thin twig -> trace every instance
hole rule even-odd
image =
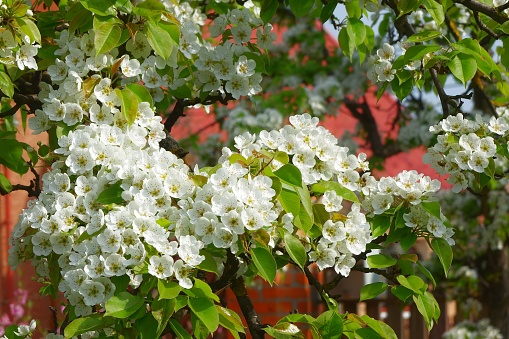
[[[480,17],[479,12],[473,11],[475,21],[479,26],[479,27],[489,35],[496,39],[498,39],[502,37],[502,36],[506,36],[508,34],[502,33],[496,33],[492,30],[482,21]]]
[[[461,4],[466,7],[473,11],[482,13],[493,19],[495,21],[500,24],[504,23],[508,20],[507,16],[501,14],[497,7],[495,7],[473,0],[455,0],[454,3]]]

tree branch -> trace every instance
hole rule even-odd
[[[502,36],[506,36],[508,34],[502,33],[496,33],[492,30],[482,21],[480,17],[479,12],[473,11],[474,18],[479,27],[489,35],[496,39],[498,39],[502,37]]]
[[[249,296],[246,289],[243,277],[239,277],[234,279],[233,279],[230,287],[235,295],[240,307],[244,317],[248,325],[249,331],[253,339],[265,339],[265,332],[263,331],[263,327],[260,322],[258,316]]]
[[[454,3],[460,4],[466,7],[475,12],[479,12],[486,15],[491,18],[498,23],[501,24],[505,23],[508,19],[507,16],[501,14],[499,8],[502,6],[495,7],[473,0],[455,0]]]
[[[367,139],[375,156],[385,158],[389,157],[402,151],[398,143],[386,144],[383,143],[378,129],[378,126],[375,120],[370,107],[365,97],[364,96],[362,102],[357,102],[350,99],[345,99],[344,103],[354,118],[358,119],[361,124],[367,133]]]
[[[227,105],[229,101],[234,99],[230,93],[226,93],[226,95],[219,94],[213,95],[209,95],[203,100],[199,98],[189,99],[178,99],[176,102],[172,112],[169,115],[164,124],[165,129],[170,133],[172,128],[179,118],[185,116],[184,112],[185,108],[199,104],[206,105],[210,105],[219,102],[223,104],[223,105]]]
[[[223,273],[219,279],[209,284],[213,292],[215,293],[225,288],[230,285],[232,281],[235,277],[239,267],[239,263],[235,255],[232,254],[230,250],[227,250],[227,259],[224,265]]]

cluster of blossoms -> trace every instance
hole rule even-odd
[[[367,75],[368,79],[375,83],[380,82],[389,82],[393,80],[396,70],[392,68],[392,62],[395,57],[395,47],[387,43],[384,43],[382,48],[378,49],[376,55],[371,55],[368,59],[366,65],[368,69]]]
[[[503,337],[499,330],[495,327],[491,326],[488,319],[483,319],[475,323],[471,322],[467,320],[463,321],[456,325],[451,329],[443,334],[443,339],[470,339],[470,338],[474,339],[478,338],[489,339],[502,339]]]
[[[15,64],[20,70],[31,69],[37,70],[38,68],[35,58],[41,45],[36,43],[35,39],[21,32],[15,32],[21,36],[20,41],[17,41],[11,30],[6,28],[0,28],[0,63],[11,65]],[[0,0],[0,20],[11,18],[13,8],[9,8],[13,4],[3,4]],[[22,5],[20,8],[26,7],[24,15],[21,16],[21,20],[30,20],[33,14],[29,7]],[[17,12],[16,15],[20,16],[21,13]]]
[[[220,119],[225,116],[225,119],[222,128],[233,141],[233,137],[245,133],[246,131],[257,132],[266,129],[272,129],[281,127],[283,124],[283,114],[277,110],[269,108],[254,115],[250,111],[241,104],[232,109],[229,109],[225,107],[216,109],[215,114]]]
[[[195,29],[187,29],[181,38],[180,49],[189,59],[193,58],[196,69],[195,75],[198,81],[196,85],[203,92],[226,92],[231,94],[233,98],[238,99],[242,96],[255,94],[261,91],[260,83],[262,79],[261,74],[256,71],[257,63],[253,58],[259,59],[261,54],[250,50],[246,45],[251,42],[252,31],[256,28],[256,43],[259,48],[266,48],[276,39],[270,24],[264,26],[260,18],[255,16],[248,8],[233,10],[227,14],[222,14],[217,17],[210,28],[210,34],[214,39],[222,35],[224,40],[222,45],[214,46],[204,43],[199,43],[198,35],[200,31]],[[230,34],[233,42],[229,40]]]
[[[503,155],[497,154],[497,147],[507,150],[507,137],[509,133],[509,122],[508,117],[505,113],[499,117],[491,117],[489,121],[485,121],[478,115],[474,121],[468,119],[460,113],[454,116],[450,116],[430,128],[431,132],[438,134],[436,144],[428,149],[428,153],[423,158],[424,162],[430,164],[439,174],[450,174],[447,182],[454,185],[452,190],[457,193],[468,186],[469,178],[473,178],[475,174],[483,173],[492,177],[495,170],[494,158],[504,159]]]

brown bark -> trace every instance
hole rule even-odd
[[[509,255],[506,243],[504,249],[500,250],[489,251],[484,258],[484,265],[480,266],[480,270],[479,274],[481,279],[480,290],[480,298],[483,308],[483,315],[489,318],[492,325],[500,330],[504,338],[509,338]]]

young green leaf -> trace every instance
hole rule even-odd
[[[191,310],[205,325],[212,334],[218,328],[219,324],[219,314],[214,304],[211,300],[206,298],[201,297],[199,298],[190,298],[188,303]]]
[[[89,331],[93,331],[112,326],[115,322],[115,319],[111,317],[103,316],[103,314],[93,314],[91,315],[75,319],[65,327],[64,333],[67,338],[74,337]]]
[[[431,242],[431,247],[438,257],[444,269],[445,274],[447,278],[447,275],[452,262],[453,255],[451,247],[448,242],[444,239],[440,238],[434,238]]]
[[[387,290],[388,286],[388,285],[382,282],[378,282],[374,283],[365,285],[361,288],[360,295],[360,301],[371,299],[379,295]]]
[[[372,268],[384,268],[392,266],[396,264],[398,260],[387,255],[381,254],[374,254],[376,255],[371,255],[367,257],[367,262],[369,267]]]
[[[131,315],[144,305],[144,298],[140,295],[134,295],[127,292],[120,292],[119,294],[112,297],[107,301],[105,307],[106,311],[105,316],[112,316],[110,317],[125,319]]]
[[[104,17],[94,16],[93,26],[95,34],[94,37],[94,44],[96,51],[96,56],[100,54],[111,50],[116,47],[119,40],[121,36],[122,31],[120,27],[117,23],[114,17]]]
[[[274,258],[272,254],[266,249],[262,247],[251,248],[251,256],[255,265],[258,270],[260,276],[272,285],[276,275],[277,269],[276,263]]]
[[[304,246],[298,238],[290,233],[285,232],[284,236],[285,248],[288,253],[294,262],[303,270],[307,260],[306,250],[305,250]]]
[[[466,83],[472,79],[475,75],[477,71],[477,63],[475,58],[464,54],[459,54],[454,57],[448,62],[448,66],[453,75],[459,80],[461,81],[464,86],[466,86]]]

